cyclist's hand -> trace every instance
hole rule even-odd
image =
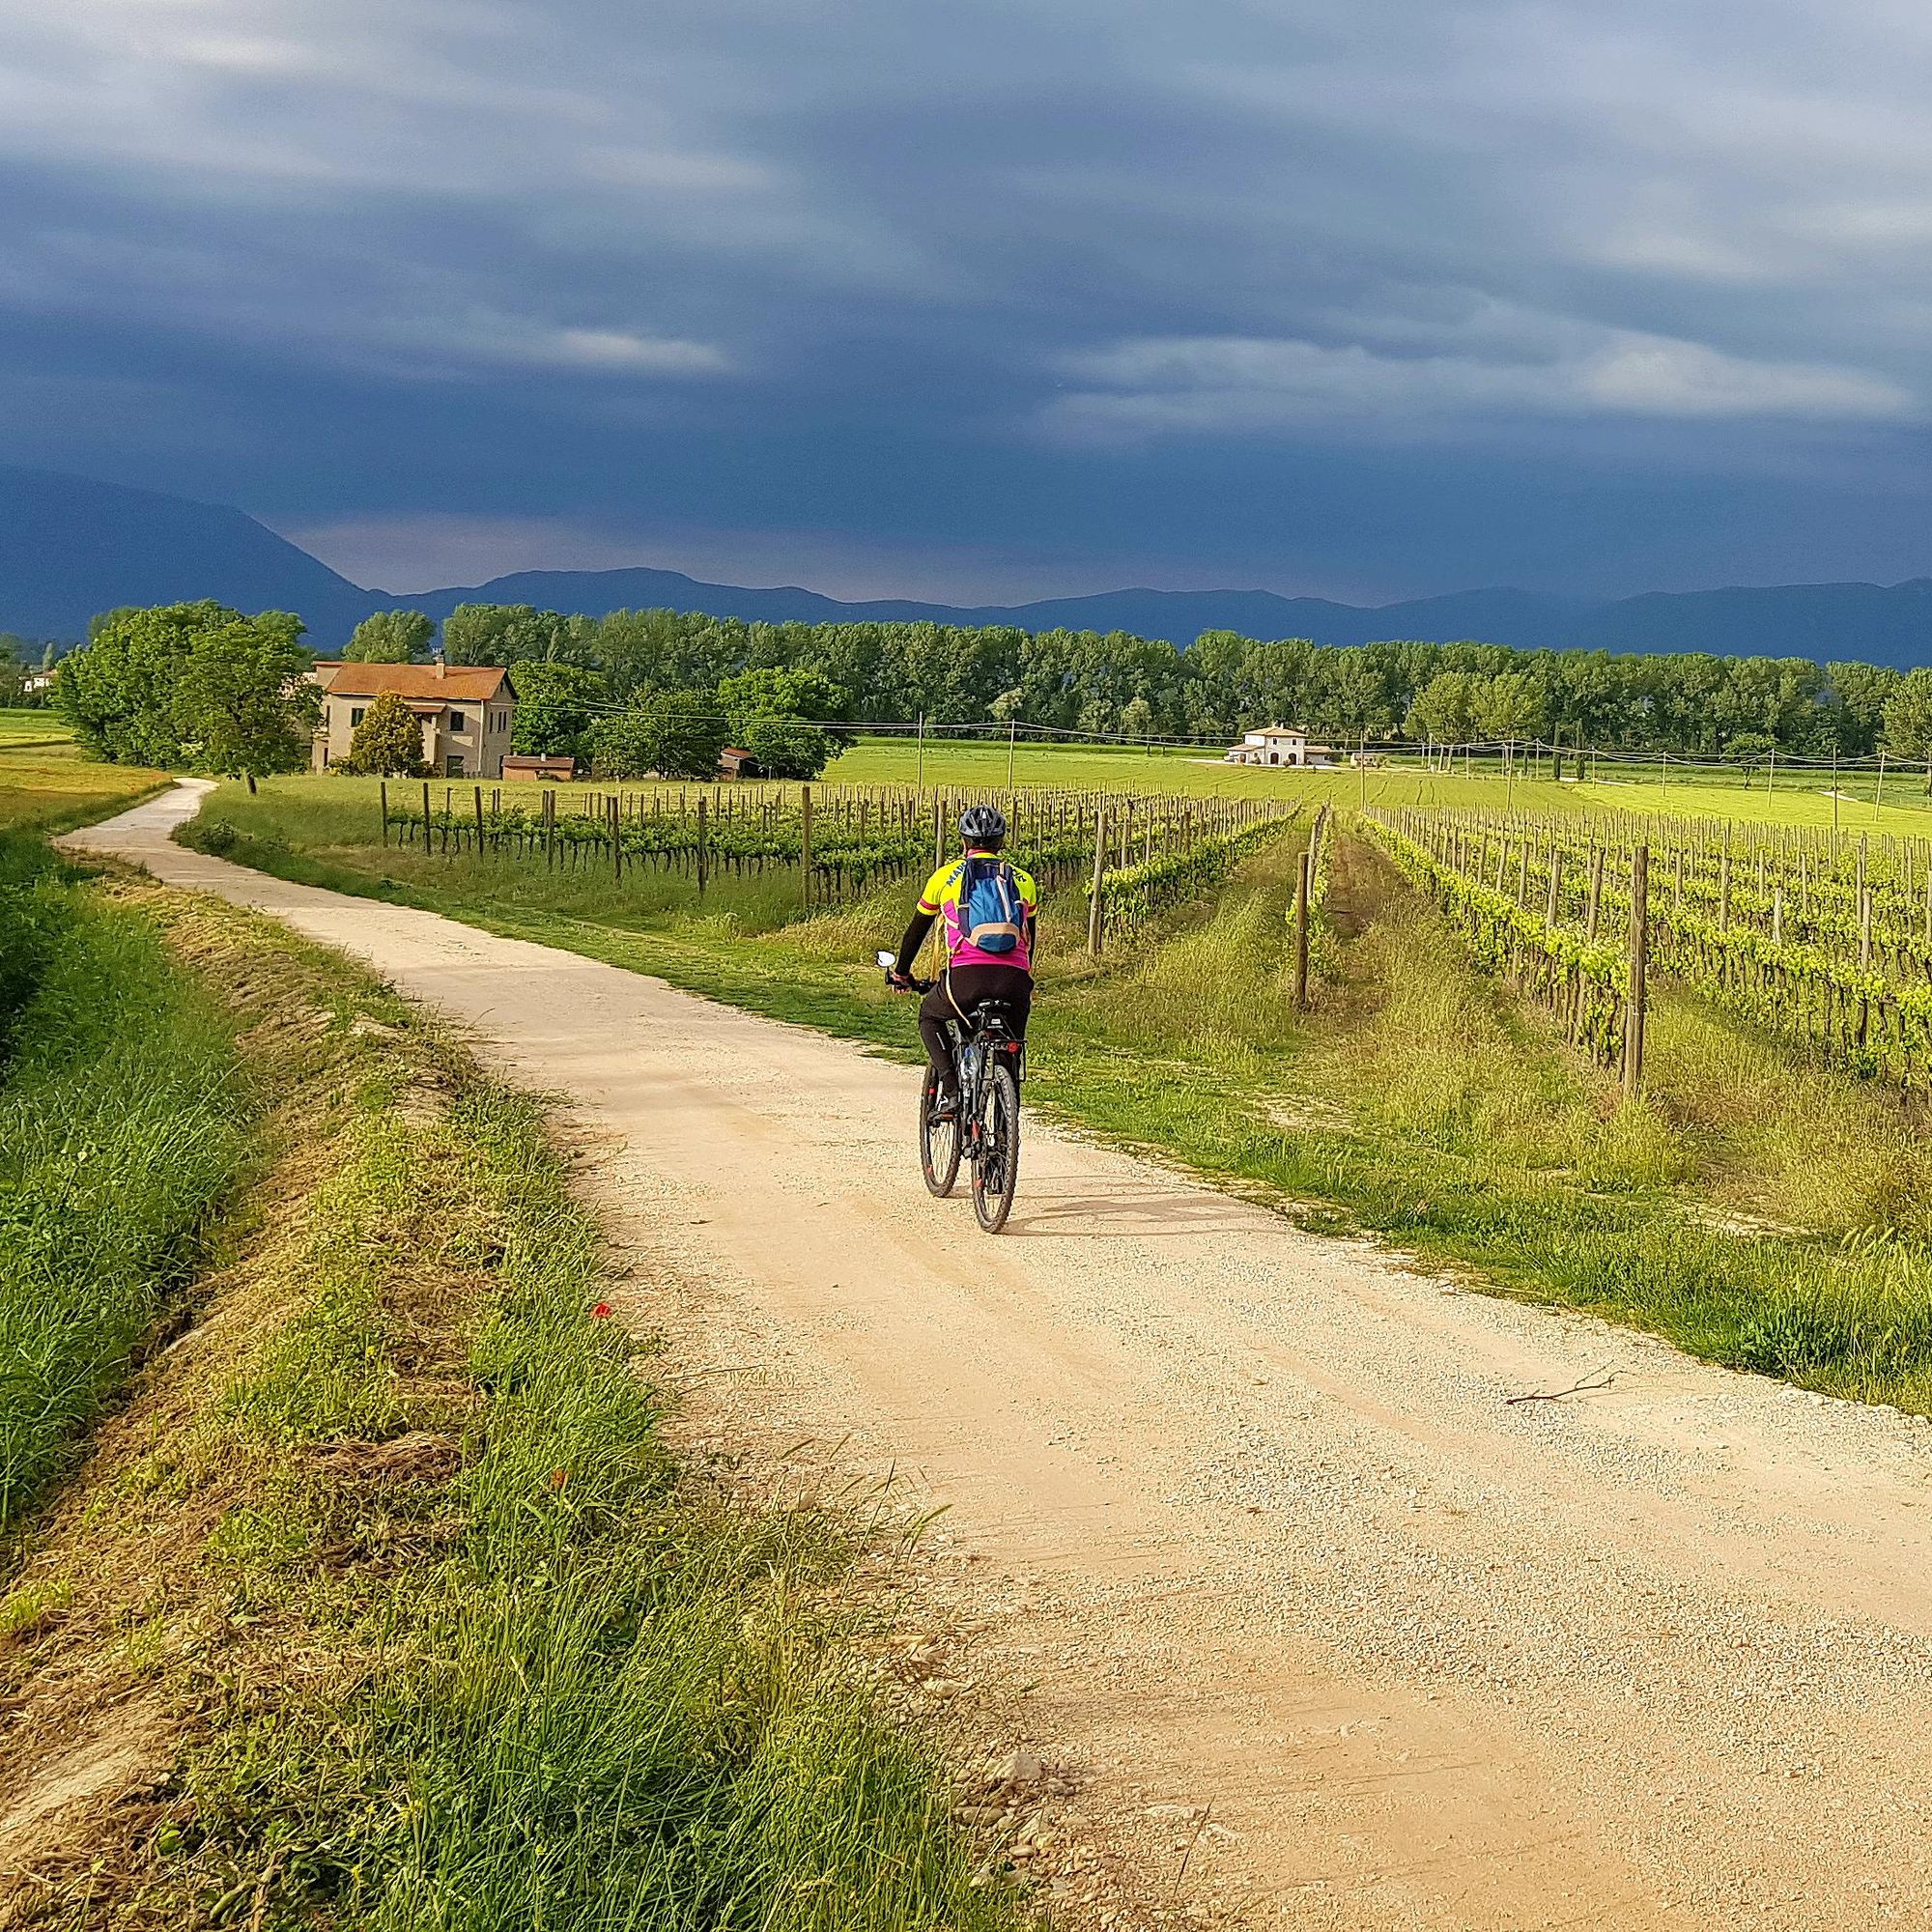
[[[888,969],[887,976],[888,984],[897,991],[912,991],[912,980],[910,976],[894,969]]]

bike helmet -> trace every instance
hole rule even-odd
[[[959,819],[959,830],[963,838],[973,846],[996,849],[1006,843],[1009,828],[1003,815],[997,808],[987,805],[978,805],[968,809]]]

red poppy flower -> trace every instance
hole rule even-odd
[[[606,1301],[599,1300],[592,1308],[590,1312],[594,1320],[605,1320],[610,1318],[612,1313],[611,1305]]]

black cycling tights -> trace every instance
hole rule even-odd
[[[947,969],[935,989],[923,997],[919,1010],[919,1029],[932,1066],[938,1070],[943,1091],[951,1092],[954,1082],[946,1029],[947,1021],[967,1015],[978,1002],[991,998],[1006,1001],[1010,1009],[1010,1025],[1016,1037],[1024,1040],[1034,984],[1030,972],[1015,966],[975,964]]]

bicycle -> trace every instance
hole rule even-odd
[[[928,1065],[920,1090],[918,1118],[923,1177],[930,1193],[942,1199],[951,1196],[962,1158],[971,1163],[971,1190],[977,1220],[987,1233],[999,1234],[1009,1218],[1016,1189],[1020,1146],[1019,1097],[1024,1059],[1023,1044],[1011,1032],[1010,1008],[1001,1000],[978,1002],[962,1022],[955,1017],[947,1021],[958,1099],[955,1118],[942,1121],[934,1115],[940,1086],[937,1071]],[[908,989],[924,995],[938,982],[909,980]],[[890,975],[896,956],[882,951],[876,960]]]

